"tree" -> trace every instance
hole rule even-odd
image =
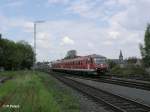
[[[127,60],[128,64],[136,64],[138,59],[135,57],[129,57]]]
[[[21,41],[17,43],[19,50],[19,52],[22,52],[18,55],[21,55],[18,57],[22,58],[20,59],[21,61],[21,65],[20,65],[22,69],[25,68],[26,68],[30,69],[32,67],[33,63],[35,60],[35,54],[32,48],[28,43],[24,41]]]
[[[64,58],[66,59],[75,58],[77,55],[77,51],[75,50],[69,50],[67,53],[66,57]]]
[[[30,45],[26,42],[25,41],[21,41],[16,43],[17,42],[9,41],[11,40],[1,38],[0,41],[0,67],[2,67],[6,69],[7,70],[13,70],[26,69],[26,68],[30,69],[32,67],[33,63],[34,60],[35,62],[35,55],[33,50],[31,46],[32,45]]]
[[[117,65],[114,61],[110,60],[108,60],[109,68],[111,69],[117,66]]]
[[[15,59],[14,61],[15,53],[15,47],[16,47],[14,42],[6,39],[2,39],[1,41],[1,45],[0,45],[2,49],[2,59],[1,57],[2,64],[1,62],[2,66],[5,66],[3,67],[7,70],[9,70],[13,69],[14,63]]]
[[[140,48],[143,62],[145,66],[146,67],[150,67],[150,23],[149,25],[148,23],[147,28],[145,32],[144,45],[140,44]]]
[[[3,52],[3,48],[2,47],[3,41],[1,37],[0,38],[0,66],[1,68],[4,62],[3,57],[4,57]]]

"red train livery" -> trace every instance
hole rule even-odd
[[[90,73],[94,74],[105,73],[108,69],[108,65],[106,59],[106,57],[100,55],[92,54],[94,55],[83,56],[70,59],[65,59],[53,62],[52,63],[51,67],[52,69],[52,70],[56,71],[67,72],[86,73],[90,74],[88,73],[92,74]]]

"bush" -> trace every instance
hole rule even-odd
[[[111,69],[117,66],[117,64],[111,60],[108,60],[109,68]]]
[[[123,77],[146,77],[148,73],[146,71],[144,67],[137,66],[131,65],[129,66],[127,66],[123,68],[120,68],[120,66],[117,66],[111,69],[110,72],[116,76]]]

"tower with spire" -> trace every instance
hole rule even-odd
[[[119,59],[120,63],[123,63],[123,55],[121,50],[120,49]]]

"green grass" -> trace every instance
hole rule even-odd
[[[0,112],[12,112],[10,111],[17,112],[78,112],[79,110],[79,104],[77,100],[73,95],[71,91],[65,88],[62,88],[60,84],[52,77],[45,73],[37,72],[24,71],[20,71],[18,72],[9,72],[1,73],[0,71],[0,75],[9,76],[13,74],[14,78],[6,82],[2,85],[0,87],[0,103],[5,103],[5,105],[18,105],[21,107],[17,108],[9,108],[1,106],[0,108]]]

